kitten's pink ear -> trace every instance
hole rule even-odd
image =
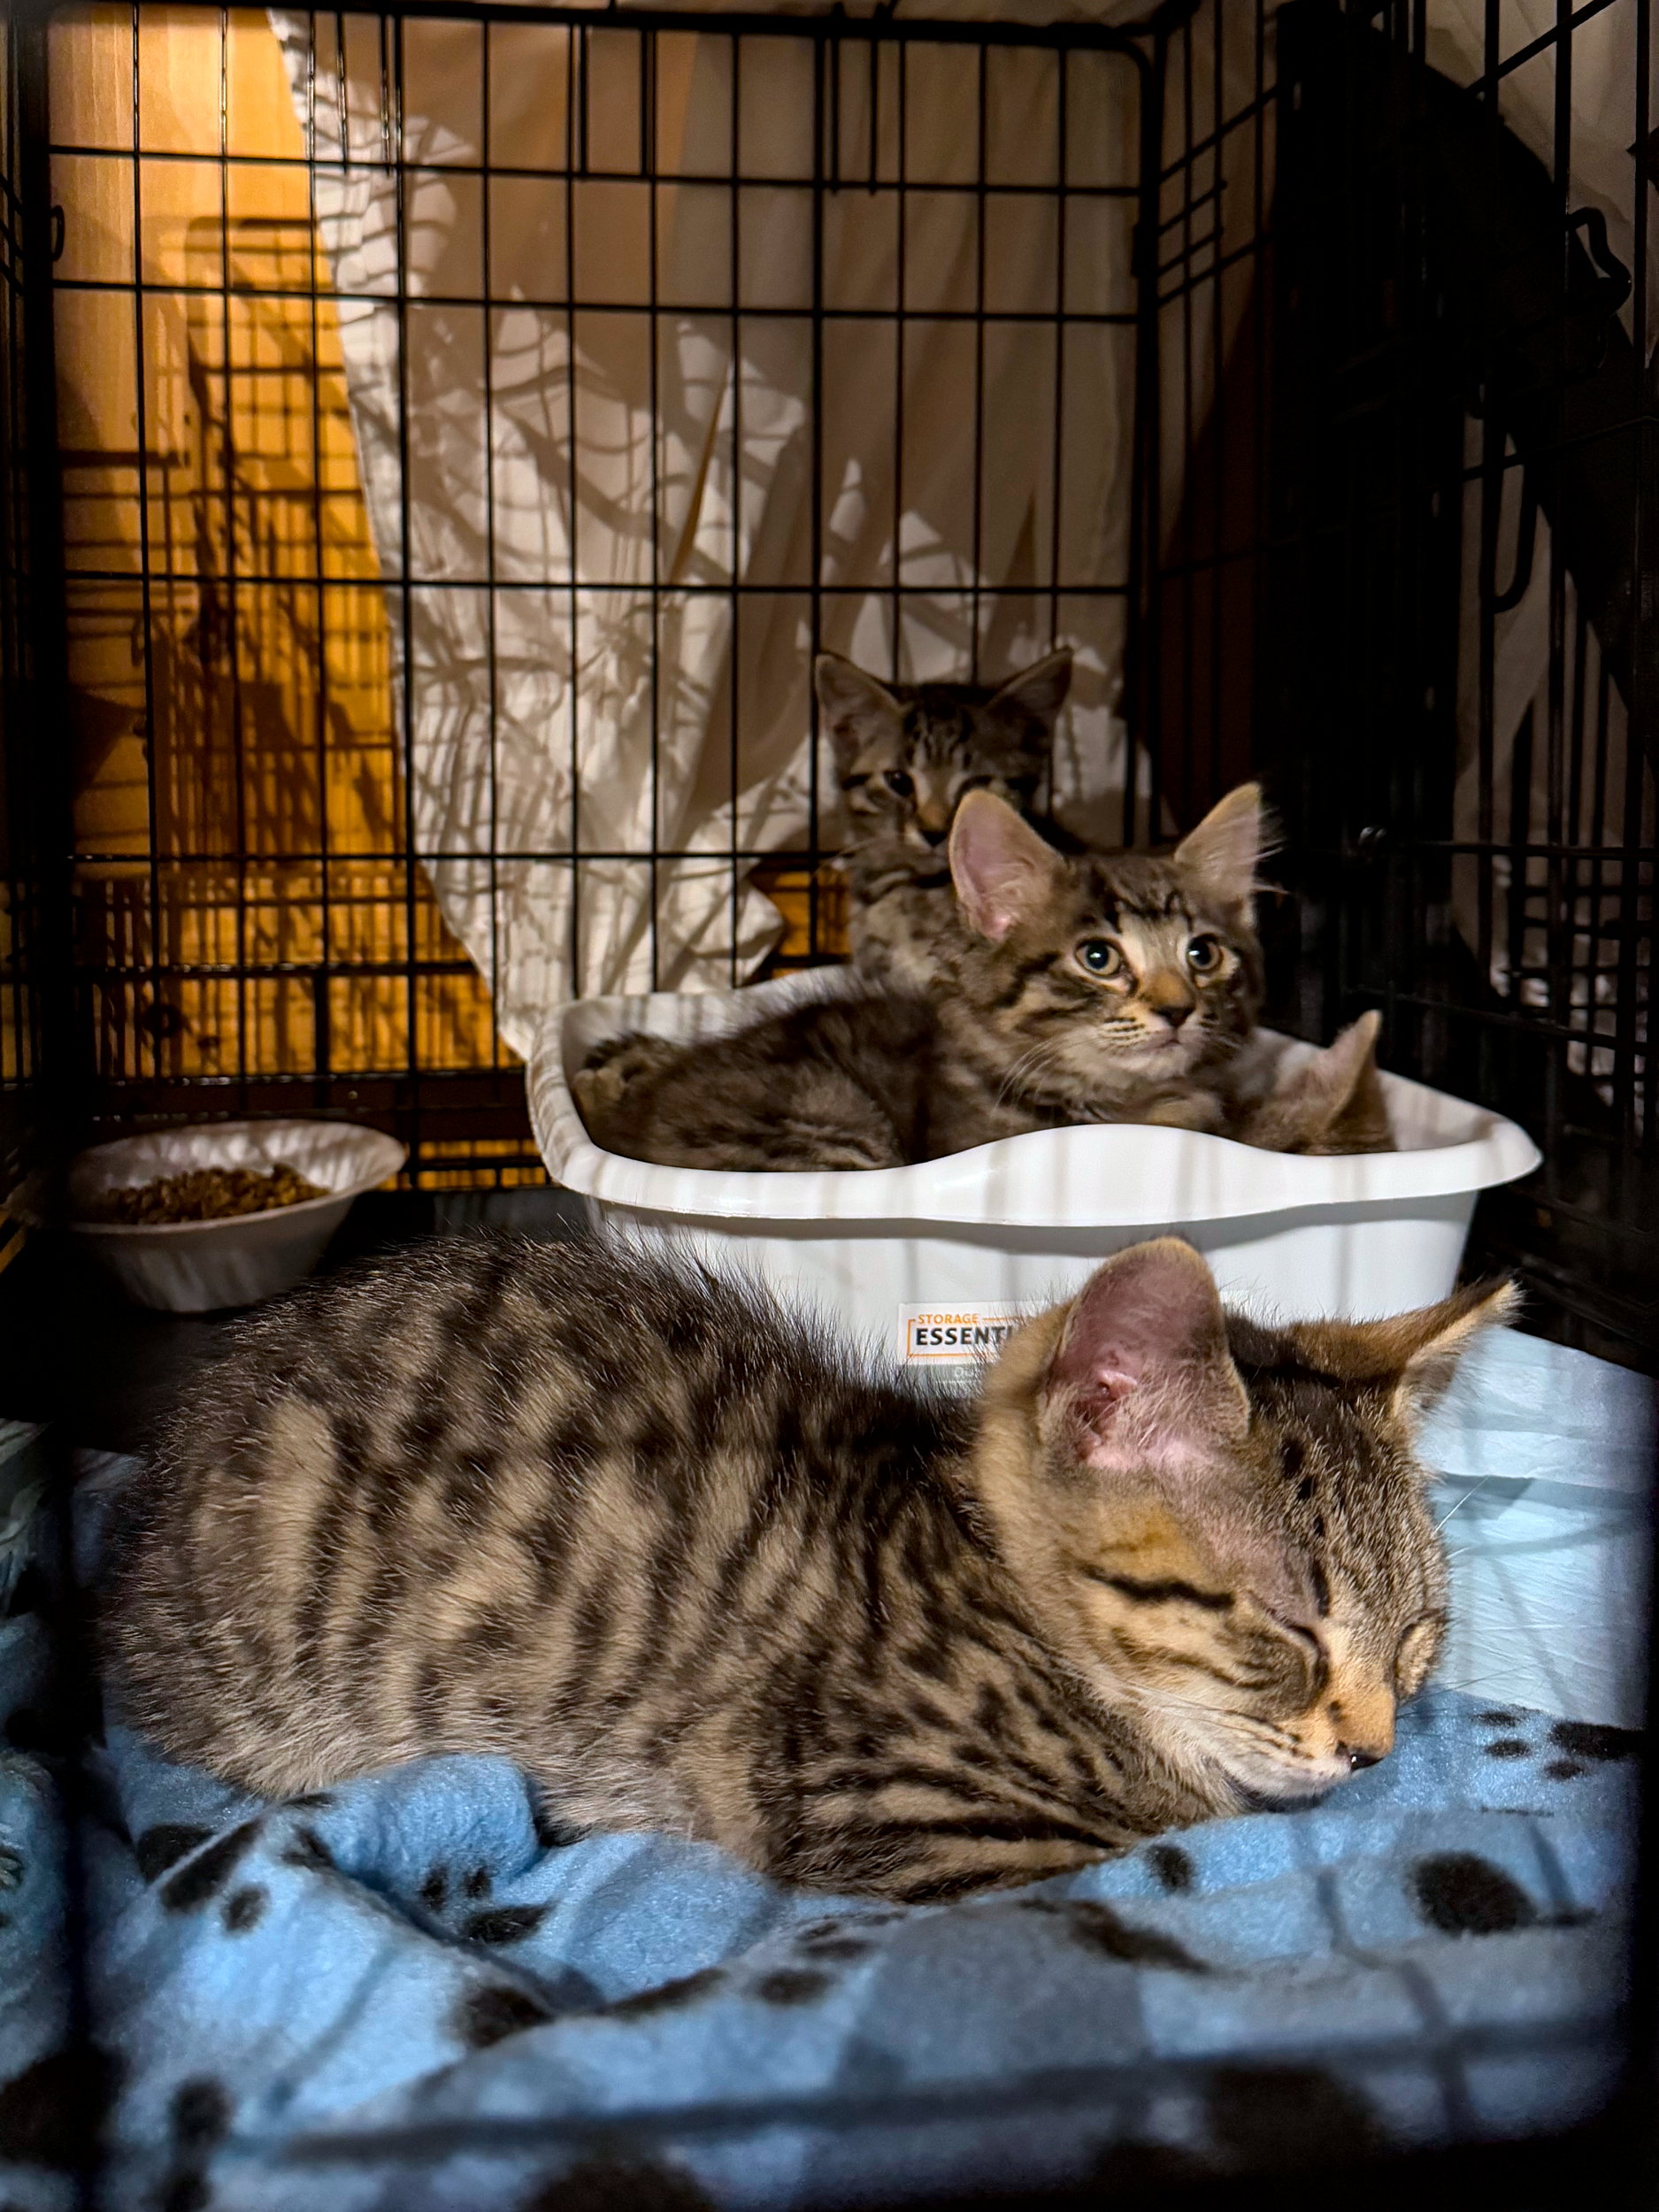
[[[1265,811],[1260,786],[1253,782],[1240,786],[1225,796],[1177,847],[1173,857],[1177,866],[1194,877],[1208,895],[1225,905],[1246,904],[1254,894],[1257,867],[1271,841],[1271,824]]]
[[[904,711],[899,701],[877,680],[840,655],[822,651],[814,661],[814,683],[824,726],[832,739],[838,767],[843,775],[849,771],[861,751],[873,741],[891,741],[902,733]]]
[[[1022,718],[1028,718],[1041,725],[1046,734],[1051,729],[1069,692],[1072,673],[1072,653],[1068,648],[1055,651],[1005,681],[994,695],[989,703],[993,710],[1007,708]]]
[[[1002,940],[1018,923],[1032,918],[1054,895],[1064,879],[1066,866],[1059,855],[1007,803],[987,790],[977,789],[966,793],[956,809],[948,848],[951,875],[962,912],[972,927],[995,942]]]
[[[1167,1237],[1131,1248],[1099,1269],[1077,1301],[1048,1373],[1048,1394],[1064,1394],[1080,1457],[1093,1467],[1132,1471],[1191,1458],[1194,1451],[1240,1436],[1248,1424],[1248,1402],[1229,1353],[1224,1310],[1209,1267],[1190,1246]]]

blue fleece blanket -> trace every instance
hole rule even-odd
[[[93,1769],[104,1809],[84,1824],[89,2007],[110,2105],[111,2205],[320,2211],[854,2204],[946,2189],[1191,2171],[1555,2127],[1595,2110],[1613,2080],[1624,1966],[1635,1737],[1440,1689],[1407,1710],[1396,1755],[1309,1812],[1209,1824],[1060,1882],[948,1908],[902,1909],[783,1893],[708,1847],[660,1836],[541,1833],[521,1778],[501,1761],[441,1759],[280,1807],[250,1801],[112,1731]],[[14,1754],[0,1770],[0,2121],[27,2161],[0,2170],[0,2197],[28,2212],[58,2212],[76,2147],[51,2121],[67,2020],[58,1817],[42,1764]],[[0,1626],[0,1706],[14,1711],[39,1694],[42,1651],[28,1617]]]

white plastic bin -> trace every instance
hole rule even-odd
[[[910,1363],[949,1365],[987,1352],[1022,1315],[1068,1294],[1110,1252],[1158,1233],[1179,1233],[1205,1254],[1229,1302],[1262,1316],[1369,1317],[1433,1302],[1453,1287],[1478,1192],[1529,1172],[1541,1156],[1525,1133],[1504,1118],[1402,1078],[1385,1076],[1400,1151],[1332,1159],[1263,1153],[1215,1136],[1131,1124],[1028,1133],[923,1164],[867,1172],[731,1172],[656,1166],[603,1152],[586,1134],[568,1080],[600,1041],[632,1030],[684,1039],[726,1034],[765,1013],[849,990],[850,971],[825,967],[726,994],[599,998],[575,1002],[551,1018],[529,1071],[530,1107],[541,1151],[554,1179],[585,1197],[595,1223],[678,1235],[833,1316]]]

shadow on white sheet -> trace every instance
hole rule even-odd
[[[1419,1454],[1436,1476],[1434,1496],[1453,1563],[1452,1627],[1438,1678],[1447,1686],[1579,1720],[1637,1728],[1644,1720],[1649,1535],[1655,1471],[1655,1385],[1646,1378],[1578,1351],[1507,1331],[1488,1336],[1464,1361],[1455,1385],[1424,1428]]]

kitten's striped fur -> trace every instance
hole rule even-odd
[[[953,903],[944,847],[957,806],[969,790],[987,789],[1023,813],[1030,813],[1046,785],[1055,725],[1071,684],[1071,654],[1059,649],[996,686],[958,682],[884,683],[836,654],[819,654],[813,667],[821,726],[831,741],[850,833],[841,860],[849,889],[849,938],[853,960],[872,988],[892,993],[926,993],[930,983],[926,941],[933,916],[949,915]]]
[[[865,1369],[795,1315],[696,1271],[597,1244],[557,1248],[478,1240],[421,1248],[303,1290],[243,1324],[179,1409],[137,1491],[105,1622],[124,1710],[173,1755],[265,1795],[306,1792],[426,1753],[500,1753],[522,1765],[559,1820],[705,1837],[779,1879],[921,1901],[1056,1872],[1208,1815],[1316,1793],[1389,1747],[1394,1707],[1428,1672],[1444,1625],[1445,1567],[1409,1445],[1411,1405],[1506,1296],[1474,1292],[1384,1324],[1266,1329],[1224,1317],[1203,1262],[1169,1240],[1120,1254],[1079,1294],[1017,1333],[972,1400]]]
[[[960,800],[949,841],[953,918],[913,949],[932,977],[928,994],[841,1000],[767,1018],[736,1036],[681,1047],[630,1035],[601,1048],[577,1075],[572,1089],[595,1141],[611,1151],[668,1165],[734,1170],[873,1169],[938,1157],[1033,1129],[1099,1121],[1148,1121],[1214,1132],[1227,1128],[1233,1065],[1252,1029],[1263,984],[1250,901],[1263,831],[1259,792],[1248,785],[1223,802],[1171,854],[1059,855],[991,792],[972,791]]]

